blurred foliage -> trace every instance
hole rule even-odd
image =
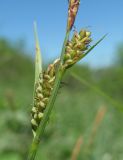
[[[116,63],[115,61],[116,66],[121,67],[123,67],[123,45],[121,44],[120,44],[117,49],[116,54],[117,54],[116,59]]]
[[[75,145],[78,138],[82,135],[83,141],[78,156],[78,160],[123,160],[123,130],[121,126],[123,119],[123,113],[113,107],[109,100],[97,93],[93,91],[93,89],[81,83],[71,76],[70,73],[73,72],[81,77],[91,85],[95,85],[99,88],[106,94],[123,105],[123,97],[122,99],[123,91],[123,49],[118,49],[116,55],[117,55],[116,60],[113,65],[107,68],[96,69],[92,69],[86,65],[76,65],[74,68],[67,72],[63,80],[55,106],[54,110],[52,114],[39,150],[36,160],[69,160],[72,154]],[[0,160],[18,160],[25,159],[32,137],[30,122],[30,112],[31,108],[34,77],[34,67],[33,60],[28,55],[24,49],[17,46],[14,46],[9,42],[2,38],[0,41]],[[89,141],[93,132],[95,118],[100,107],[104,106],[107,110],[104,117],[96,131],[96,135],[93,139],[93,143],[88,148]]]

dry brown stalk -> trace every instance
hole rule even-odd
[[[90,134],[90,138],[89,139],[87,147],[88,146],[89,149],[91,147],[93,143],[96,136],[98,130],[103,120],[106,113],[106,111],[107,111],[105,106],[103,106],[99,108],[95,117],[93,125],[92,130]]]
[[[73,150],[72,153],[71,160],[77,160],[77,158],[80,152],[81,147],[83,143],[83,139],[81,135],[77,140]]]

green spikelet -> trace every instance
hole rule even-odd
[[[68,68],[74,64],[80,59],[81,55],[85,53],[86,50],[88,50],[89,43],[91,42],[91,38],[90,37],[91,33],[90,32],[85,30],[81,30],[79,33],[75,32],[70,42],[69,40],[66,47],[66,49],[64,57],[64,64],[63,64],[65,68]]]
[[[58,62],[59,64],[59,59],[56,59],[53,63],[48,66],[47,70],[43,72],[43,74],[44,75],[40,74],[39,77],[38,81],[35,86],[35,90],[34,105],[31,112],[32,118],[31,122],[32,126],[32,128],[34,136],[35,136],[36,131],[43,117],[43,114],[47,104],[50,96],[51,94],[52,89],[53,89],[55,78],[57,66]],[[43,80],[42,81],[42,76],[43,76]]]

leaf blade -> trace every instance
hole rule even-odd
[[[40,73],[42,77],[42,58],[41,53],[39,41],[38,37],[37,26],[36,22],[34,22],[34,30],[35,44],[35,51],[36,49],[35,54],[35,84],[37,82],[39,78],[39,75]],[[41,77],[41,79],[43,78]]]
[[[93,45],[81,56],[79,60],[80,60],[85,57],[88,53],[96,47],[107,35],[106,33],[102,38],[101,38]]]

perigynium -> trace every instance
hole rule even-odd
[[[43,113],[44,113],[46,107],[49,100],[49,98],[53,89],[54,84],[56,76],[56,69],[59,62],[59,59],[57,59],[51,64],[49,64],[47,69],[43,73],[43,78],[40,73],[39,75],[39,79],[35,85],[35,90],[34,105],[31,112],[32,118],[31,122],[32,126],[33,135],[35,136],[36,135],[36,131],[43,117]]]
[[[66,70],[73,66],[76,63],[84,57],[98,44],[103,40],[105,36],[104,36],[97,42],[94,45],[90,46],[90,42],[92,41],[91,36],[91,32],[83,29],[79,32],[75,31],[71,39],[69,39],[70,32],[72,29],[78,10],[80,2],[80,0],[69,0],[68,17],[66,31],[65,38],[63,44],[61,53],[60,58],[56,59],[53,63],[48,65],[47,69],[43,71],[42,68],[42,61],[40,48],[37,33],[36,26],[35,28],[36,50],[35,71],[35,80],[34,84],[33,101],[33,105],[31,113],[32,119],[31,118],[32,129],[34,137],[30,149],[28,157],[28,160],[34,160],[40,141],[42,137],[50,115],[53,108],[54,104],[60,85],[62,79]]]

